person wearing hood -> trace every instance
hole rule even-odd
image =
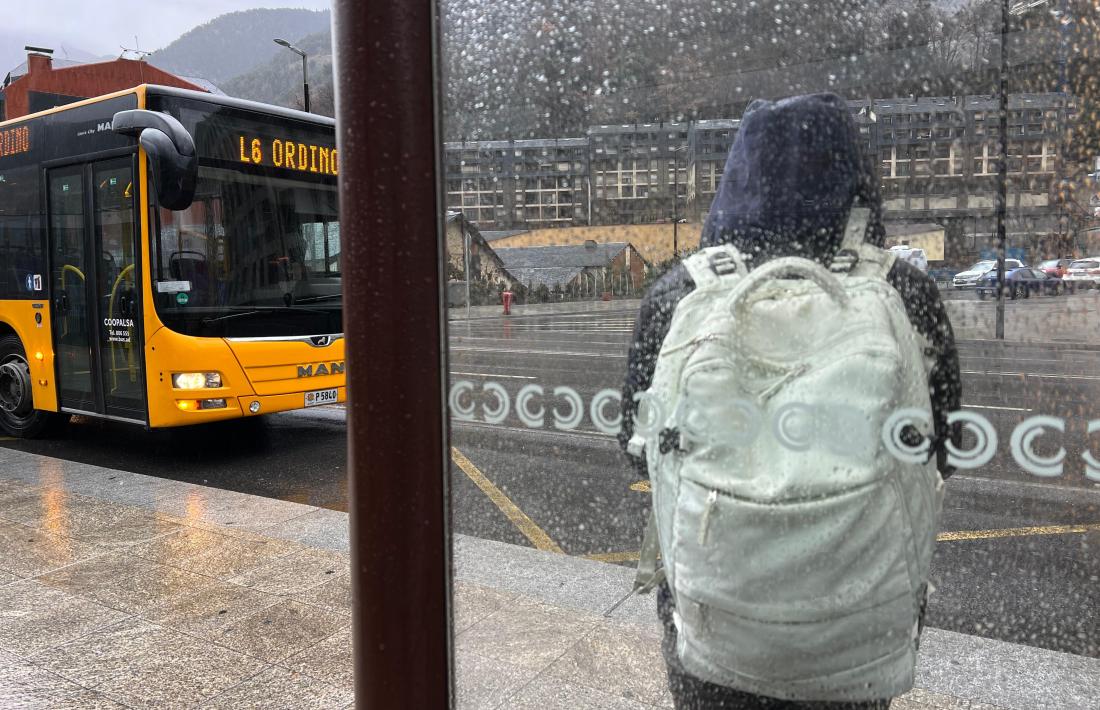
[[[878,180],[872,164],[862,153],[858,131],[843,99],[833,94],[816,94],[777,101],[755,100],[745,112],[701,236],[700,248],[730,244],[740,252],[749,271],[777,257],[804,257],[828,267],[839,250],[853,205],[870,210],[865,242],[881,248],[885,237]],[[886,279],[898,291],[913,327],[929,341],[932,364],[928,377],[934,427],[933,447],[941,477],[950,476],[945,443],[961,444],[961,429],[948,425],[947,415],[960,407],[961,388],[958,358],[951,326],[933,279],[903,260],[896,260]],[[684,265],[678,264],[653,283],[641,304],[628,357],[628,368],[622,394],[622,426],[618,439],[625,452],[633,435],[637,404],[634,396],[649,389],[660,349],[668,332],[677,303],[696,287]],[[664,626],[663,653],[668,667],[669,683],[678,710],[716,708],[825,709],[889,707],[890,699],[866,703],[808,702],[775,699],[708,683],[685,672],[677,657],[671,593],[665,583],[657,588],[658,612]],[[647,475],[645,459],[626,453],[643,478]]]

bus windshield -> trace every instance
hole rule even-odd
[[[159,210],[153,256],[153,290],[159,316],[171,329],[191,335],[251,337],[337,333],[341,328],[340,235],[335,184],[301,181],[203,165],[193,205],[182,211]]]

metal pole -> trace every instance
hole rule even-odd
[[[445,301],[441,297],[446,281],[439,104],[434,83],[437,74],[436,2],[333,1],[333,30],[338,122],[340,220],[346,234],[344,276],[344,311],[348,369],[348,462],[355,691],[357,707],[402,710],[451,707],[451,562]],[[377,230],[382,222],[402,224],[402,230]]]
[[[304,52],[302,55],[303,69],[303,79],[304,101],[304,111],[308,113],[310,110],[310,100],[308,76],[308,67],[307,56]]]
[[[1001,156],[999,163],[997,178],[996,209],[997,278],[998,288],[998,297],[996,310],[995,339],[1004,340],[1005,298],[1006,219],[1007,201],[1007,161],[1008,87],[1006,65],[1007,42],[1009,21],[1009,7],[1008,0],[1002,0],[1001,27],[1001,37],[999,57],[1000,62],[999,123],[999,144]]]
[[[465,293],[467,325],[469,325],[471,316],[470,287],[470,234],[464,230],[464,257],[465,279]]]
[[[678,215],[678,168],[679,164],[678,151],[674,150],[674,174],[672,198],[673,212],[673,258],[675,259],[678,255],[678,224],[679,220]]]

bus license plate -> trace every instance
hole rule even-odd
[[[338,403],[338,389],[331,389],[313,391],[305,393],[305,407],[317,406],[321,405]]]

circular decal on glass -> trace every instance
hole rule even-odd
[[[176,302],[180,305],[186,305],[189,301],[189,294],[181,292],[176,294]]]

